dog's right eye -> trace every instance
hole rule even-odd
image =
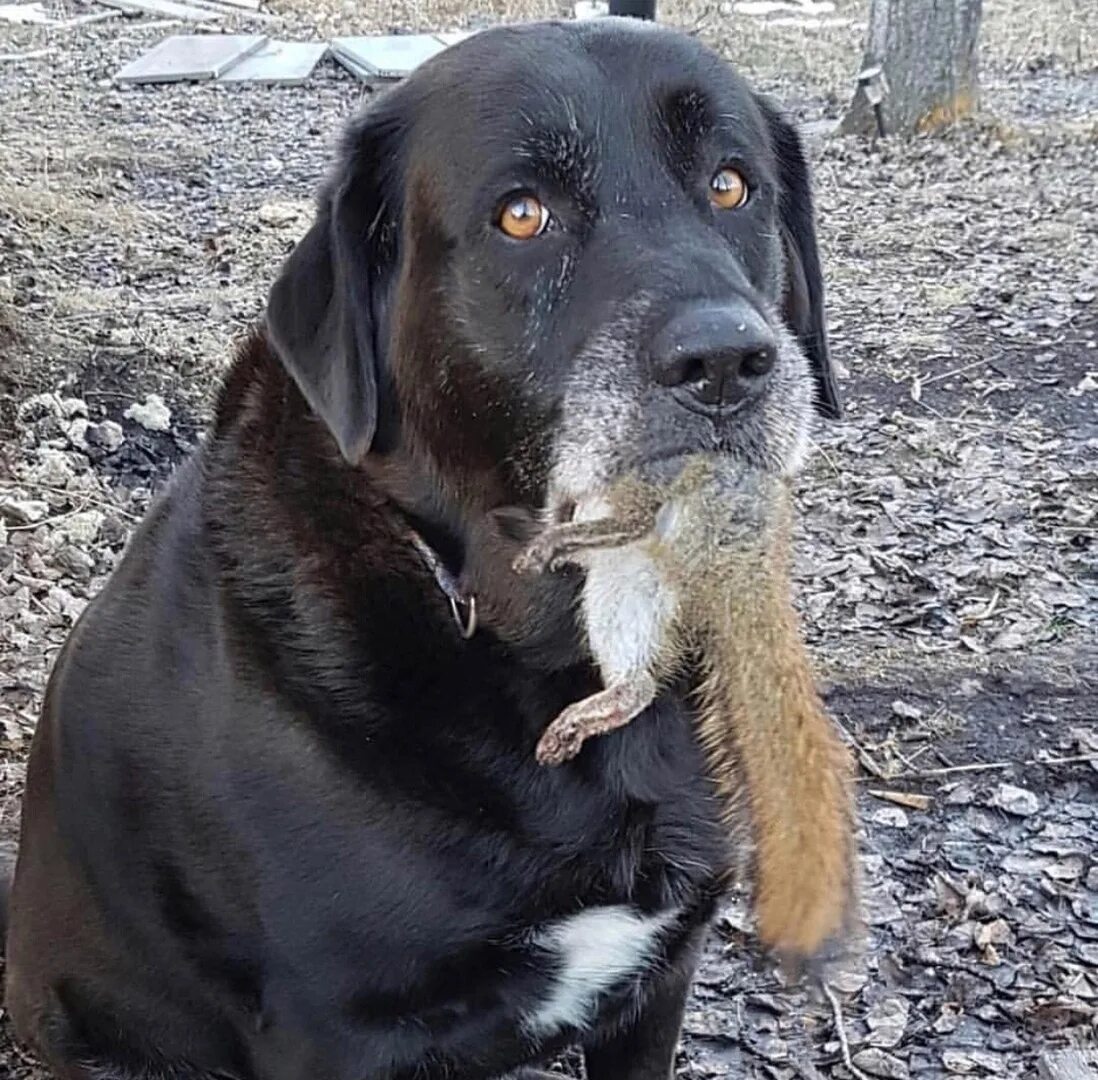
[[[721,210],[737,209],[745,205],[749,196],[749,188],[746,180],[740,171],[730,166],[725,166],[718,170],[710,180],[710,201]]]
[[[522,194],[507,198],[497,215],[497,226],[508,237],[518,240],[529,240],[541,235],[548,226],[550,219],[549,211],[540,200],[530,194]]]

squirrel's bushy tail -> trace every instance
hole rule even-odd
[[[701,687],[701,736],[730,824],[741,822],[746,810],[753,850],[754,903],[758,932],[763,943],[791,961],[815,958],[850,927],[856,903],[854,818],[849,754],[819,697],[789,590],[788,517],[786,513],[761,548],[744,555],[743,570],[725,582],[712,625],[730,639],[707,651],[710,664]]]

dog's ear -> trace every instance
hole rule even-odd
[[[823,415],[838,419],[843,413],[841,399],[830,357],[824,303],[824,284],[816,237],[814,209],[809,172],[799,135],[794,127],[783,118],[775,106],[764,99],[760,99],[778,166],[781,189],[779,211],[787,265],[785,292],[785,315],[787,323],[798,339],[810,363],[816,386],[816,408]]]
[[[399,208],[398,160],[399,124],[389,111],[374,109],[354,124],[345,136],[336,172],[320,196],[316,221],[289,256],[269,295],[266,320],[272,344],[316,415],[328,426],[346,460],[357,464],[369,450],[377,428],[385,344],[380,326],[384,294],[391,283],[397,262]]]

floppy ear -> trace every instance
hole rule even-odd
[[[779,207],[782,235],[786,251],[787,275],[785,290],[785,318],[805,352],[811,366],[816,386],[816,407],[821,414],[839,419],[844,411],[830,358],[824,304],[824,285],[816,238],[814,211],[809,172],[798,133],[768,101],[760,100],[778,165],[781,188]]]
[[[320,196],[315,223],[291,253],[269,295],[266,320],[271,342],[315,414],[328,426],[346,460],[357,464],[369,450],[378,425],[381,349],[379,316],[384,292],[396,264],[397,186],[394,182],[396,125],[373,111],[353,126],[345,137],[336,172]]]

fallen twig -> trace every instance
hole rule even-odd
[[[868,1076],[853,1063],[848,1039],[845,1028],[841,1004],[836,994],[826,982],[822,982],[821,985],[823,993],[830,1003],[833,1015],[836,1034],[840,1044],[843,1064],[857,1080],[869,1080]]]
[[[879,789],[870,789],[869,794],[873,796],[906,808],[924,811],[928,809],[931,803],[930,796],[903,792]]]
[[[877,778],[891,780],[929,778],[960,773],[997,770],[1020,766],[1051,765],[1063,765],[1098,761],[1098,754],[1092,753],[1060,757],[1034,758],[1018,761],[980,762],[900,773],[889,776],[878,776]],[[859,778],[859,782],[864,782],[866,778]]]
[[[840,731],[856,752],[859,759],[864,768],[878,780],[887,781],[891,779],[872,757],[860,744],[846,727],[838,722]]]
[[[90,498],[85,497],[81,503],[72,509],[53,516],[46,517],[38,521],[11,524],[6,527],[9,532],[33,531],[42,527],[55,525],[68,520],[85,510],[90,503]]]
[[[45,492],[58,495],[67,496],[71,499],[78,497],[84,500],[83,505],[96,507],[132,521],[140,521],[140,517],[125,510],[116,504],[84,492],[74,492],[68,489],[47,485],[34,485],[33,490]]]

